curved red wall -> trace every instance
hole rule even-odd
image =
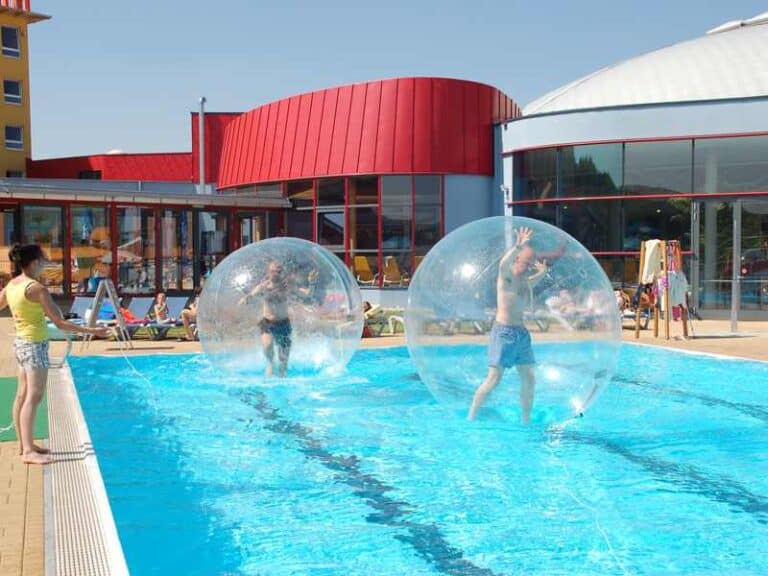
[[[256,108],[232,120],[225,130],[217,187],[223,188],[283,180],[351,174],[427,173],[493,175],[493,124],[520,116],[519,107],[505,94],[490,86],[468,81],[438,78],[401,78],[345,86],[298,95]]]

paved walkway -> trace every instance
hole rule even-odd
[[[0,576],[40,575],[44,574],[43,521],[43,477],[41,468],[22,465],[17,457],[17,442],[0,442]],[[671,323],[671,340],[665,341],[663,323],[660,327],[661,338],[654,338],[652,329],[641,331],[638,342],[691,351],[721,354],[768,361],[768,322],[741,322],[738,334],[730,334],[730,323],[726,321],[695,321],[693,325],[693,340],[680,340],[681,328],[679,323]],[[201,351],[198,342],[178,342],[169,340],[158,342],[138,340],[134,342],[135,349],[127,354],[147,354],[192,353]],[[0,318],[0,376],[14,376],[16,370],[11,350],[13,328],[9,318]],[[406,344],[403,336],[363,339],[362,347],[394,346]],[[90,346],[86,354],[119,354],[121,349],[113,342],[95,341]],[[67,346],[61,342],[53,342],[51,349],[52,356],[61,356]],[[628,321],[622,334],[625,341],[636,342]],[[0,412],[0,429],[6,425],[10,415]],[[73,347],[72,354],[83,354],[78,343]]]

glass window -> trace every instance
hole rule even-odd
[[[16,222],[17,214],[17,210],[12,208],[1,208],[0,213],[0,283],[4,283],[11,279],[12,266],[9,259],[8,254],[12,245],[19,241]]]
[[[513,166],[514,173],[513,192],[515,200],[547,199],[555,197],[557,193],[557,148],[546,149],[529,151],[515,154]]]
[[[367,204],[378,205],[378,180],[376,176],[367,176],[365,177],[352,177],[348,179],[349,193],[349,205],[362,205]]]
[[[345,202],[344,183],[344,178],[334,178],[330,179],[322,179],[317,181],[317,206],[343,206]]]
[[[426,175],[416,175],[414,179],[414,247],[415,255],[423,256],[440,240],[442,229],[442,176]]]
[[[311,208],[314,204],[314,195],[313,180],[304,180],[300,181],[286,182],[286,196],[295,208]]]
[[[63,242],[64,238],[63,229],[62,208],[53,206],[44,206],[28,205],[22,207],[22,243],[38,243],[44,250],[46,257],[45,265],[39,281],[46,286],[51,292],[64,293]]]
[[[622,144],[605,144],[601,145],[572,146],[561,148],[560,153],[560,168],[561,182],[560,197],[570,197],[612,196],[619,194],[622,184]]]
[[[240,225],[240,246],[244,246],[251,243],[274,237],[279,235],[278,224],[278,213],[269,211],[261,211],[251,214],[238,214],[238,218]]]
[[[219,262],[225,258],[228,252],[228,220],[226,212],[212,211],[199,211],[198,216],[198,224],[199,266],[200,279],[207,278]]]
[[[78,179],[93,180],[102,180],[102,170],[83,170],[78,173]]]
[[[642,241],[656,238],[668,240],[680,240],[682,250],[690,250],[691,212],[691,200],[687,198],[668,198],[656,200],[624,200],[623,205],[623,235],[622,250],[640,250]]]
[[[618,251],[620,236],[621,210],[621,204],[620,200],[604,201],[575,201],[559,204],[559,227],[566,231],[585,246],[589,251]]]
[[[764,136],[742,137],[707,139],[697,139],[694,143],[694,191],[700,193],[760,191],[768,191],[768,137]]]
[[[188,291],[194,289],[194,249],[192,235],[192,224],[193,214],[191,210],[164,209],[161,213],[161,243],[162,289],[167,291],[172,290],[183,290]]]
[[[21,82],[13,80],[3,80],[4,90],[4,99],[6,103],[13,104],[21,104],[22,102]]]
[[[2,56],[19,57],[20,55],[19,31],[16,27],[2,26],[1,36],[2,34]]]
[[[111,263],[112,259],[109,209],[95,206],[72,206],[70,214],[71,222],[70,234],[71,250],[71,276],[72,292],[85,292],[94,291],[98,278],[109,278],[111,274]]]
[[[403,175],[385,176],[381,177],[382,185],[382,204],[393,205],[410,205],[411,201],[411,176]]]
[[[343,209],[336,211],[319,211],[317,214],[317,243],[333,251],[344,251],[344,232],[345,226]]]
[[[9,178],[23,178],[24,176],[24,171],[18,170],[7,170],[6,173],[6,177]]]
[[[407,275],[411,267],[411,233],[412,229],[411,210],[411,176],[401,176],[385,176],[381,177],[382,231],[382,258],[383,266],[381,282],[383,286],[403,286],[407,281]]]
[[[5,126],[5,147],[12,150],[23,150],[23,132],[22,127],[16,126]]]
[[[117,250],[119,290],[124,293],[134,294],[143,293],[154,293],[156,287],[155,276],[156,272],[155,259],[155,212],[152,208],[132,207],[117,208],[118,243]]]
[[[624,167],[624,194],[661,194],[690,193],[692,189],[692,169],[693,148],[691,140],[675,141],[635,143],[625,143]]]

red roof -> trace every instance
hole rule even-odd
[[[425,173],[493,175],[493,124],[520,116],[520,109],[508,96],[491,86],[469,81],[439,78],[399,78],[338,87],[294,96],[253,109],[230,121],[224,134],[218,185],[222,188],[283,180],[350,174]]]

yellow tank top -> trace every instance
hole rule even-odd
[[[30,280],[25,282],[10,282],[5,288],[5,295],[14,320],[17,338],[33,342],[41,342],[48,339],[48,329],[45,314],[41,304],[28,300],[25,293],[27,289],[34,281]]]

